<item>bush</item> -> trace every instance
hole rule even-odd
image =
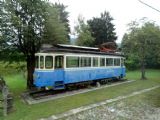
[[[1,61],[0,64],[0,75],[3,75],[1,76],[5,75],[14,74],[18,72],[23,72],[23,74],[26,70],[26,63],[24,62],[15,63],[14,61],[14,63],[4,62]]]
[[[140,67],[139,62],[133,59],[128,60],[130,59],[126,60],[125,62],[125,65],[128,70],[135,70],[139,68]]]

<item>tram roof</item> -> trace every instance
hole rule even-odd
[[[48,53],[57,52],[72,53],[78,53],[89,54],[93,54],[106,55],[121,56],[125,56],[120,52],[103,52],[99,50],[101,49],[94,47],[86,47],[73,45],[57,44],[58,45],[50,46],[43,46],[40,52],[43,53]]]
[[[94,50],[98,50],[100,48],[92,47],[88,47],[82,46],[70,45],[62,44],[58,44],[55,46],[64,47],[70,48],[74,48],[79,49],[77,48],[82,49],[87,49]]]

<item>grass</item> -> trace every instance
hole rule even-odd
[[[128,79],[137,80],[134,82],[120,85],[102,89],[86,93],[76,95],[55,100],[43,103],[32,105],[28,105],[24,103],[23,102],[20,96],[21,93],[26,90],[26,82],[22,76],[21,74],[13,74],[7,75],[6,74],[5,79],[8,85],[14,96],[14,103],[15,111],[10,114],[6,117],[1,117],[1,114],[0,116],[0,120],[2,119],[7,120],[33,120],[45,117],[48,117],[54,114],[58,114],[74,108],[80,107],[81,106],[90,104],[108,99],[114,98],[121,95],[126,95],[131,93],[135,91],[141,90],[147,88],[149,88],[153,86],[160,85],[160,70],[147,70],[147,76],[148,80],[143,81],[139,80],[140,76],[140,72],[138,71],[132,71],[127,73],[127,77]],[[160,102],[156,100],[154,100],[150,103],[155,103],[155,105],[159,106]],[[156,94],[158,95],[159,94],[155,93],[156,96]]]
[[[155,107],[160,107],[160,93],[159,95],[160,91],[160,88],[156,88],[158,89],[155,89],[146,93],[137,95],[129,98],[125,100],[124,99],[125,103],[129,104],[133,104],[131,105],[136,104],[138,103],[139,104],[143,103],[141,104],[146,103],[147,103],[147,104],[152,106]]]

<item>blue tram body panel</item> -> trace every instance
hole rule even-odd
[[[119,77],[119,76],[124,77],[125,75],[125,67],[115,67],[111,68],[107,67],[109,68],[80,68],[74,69],[76,68],[69,69],[65,69],[47,70],[35,70],[34,75],[34,84],[38,87],[53,86],[53,87],[55,86],[55,82],[60,81],[61,81],[65,84],[75,83],[80,82],[94,80],[102,79],[106,78]]]
[[[53,86],[55,85],[55,81],[64,81],[64,70],[42,70],[44,71],[40,70],[35,70],[34,75],[34,85],[36,85],[38,87]]]
[[[125,68],[91,68],[93,69],[73,70],[75,69],[71,70],[66,70],[65,73],[65,78],[64,80],[65,84],[72,83],[80,82],[84,81],[95,80],[107,78],[117,77],[121,76],[124,77],[125,75]]]

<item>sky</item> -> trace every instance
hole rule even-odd
[[[134,20],[138,20],[144,17],[149,18],[147,19],[153,21],[157,24],[160,25],[160,12],[158,12],[148,7],[141,3],[137,0],[49,0],[52,2],[57,2],[62,3],[67,6],[66,11],[70,12],[69,13],[69,18],[71,30],[72,32],[74,29],[75,24],[76,26],[78,16],[80,15],[84,17],[86,21],[87,20],[91,19],[94,17],[100,17],[100,14],[105,11],[108,11],[113,18],[113,23],[115,26],[115,32],[116,32],[118,37],[117,42],[120,43],[124,34],[125,33],[126,33],[128,28],[127,25],[129,23]],[[160,10],[160,0],[140,0],[154,7],[155,8]]]

